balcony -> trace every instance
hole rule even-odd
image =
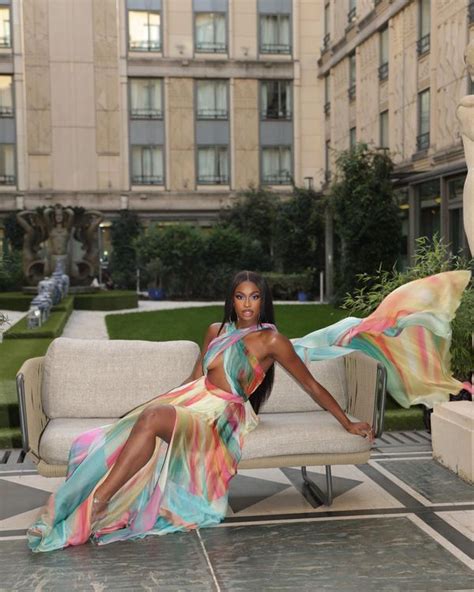
[[[260,47],[260,54],[291,54],[291,46],[288,44],[283,44],[263,43]]]
[[[261,114],[261,120],[284,120],[291,121],[292,117],[291,111],[287,110],[281,110],[269,108],[262,111]]]
[[[161,42],[154,40],[135,40],[129,39],[129,50],[134,51],[150,51],[157,52],[161,51]]]
[[[163,113],[161,109],[147,108],[132,108],[130,114],[132,119],[158,120],[163,119]]]
[[[330,113],[331,107],[331,103],[329,101],[324,104],[324,113],[327,117]]]
[[[428,34],[420,38],[417,42],[417,52],[419,56],[421,56],[429,52],[430,50],[430,35],[428,32]]]
[[[379,81],[383,81],[387,79],[388,79],[389,69],[389,62],[385,62],[379,66],[378,71]]]
[[[197,109],[197,120],[228,120],[228,113],[227,109]]]
[[[0,185],[15,185],[16,181],[16,179],[14,175],[0,175]]]
[[[354,84],[348,88],[348,93],[349,101],[354,101],[356,96],[356,85]]]
[[[227,174],[223,174],[219,175],[198,175],[198,184],[209,185],[225,185],[229,183],[229,178]]]
[[[419,151],[428,149],[428,148],[430,144],[430,134],[431,133],[427,132],[417,136],[416,140],[417,142],[417,150]]]
[[[12,106],[0,106],[0,118],[13,117],[14,112]]]
[[[349,25],[352,25],[356,22],[357,18],[357,11],[356,7],[353,7],[352,9],[348,11],[347,16],[347,20]]]
[[[224,42],[196,42],[195,47],[195,51],[203,53],[227,53],[227,44]]]
[[[132,175],[132,183],[136,185],[162,185],[164,181],[163,176],[151,175]]]

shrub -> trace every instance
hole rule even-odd
[[[138,308],[138,295],[134,292],[130,291],[112,290],[113,291],[100,292],[92,294],[79,294],[74,296],[74,309],[79,310],[96,310],[109,311],[133,308]]]
[[[18,251],[11,251],[9,254],[0,259],[0,292],[12,291],[20,288],[23,282],[22,259],[21,253]]]
[[[142,231],[142,227],[136,214],[127,210],[122,210],[119,215],[118,219],[113,221],[111,229],[112,252],[111,259],[111,275],[114,282],[119,288],[134,288],[136,281],[136,255],[134,243],[135,239],[139,236]]]
[[[61,335],[69,317],[72,311],[71,309],[67,310],[52,311],[47,321],[40,327],[33,329],[28,329],[26,316],[23,318],[5,332],[4,337],[8,339],[55,338]]]
[[[340,256],[335,275],[335,291],[337,301],[342,300],[346,292],[352,292],[356,286],[358,275],[365,272],[370,275],[376,273],[378,269],[391,269],[399,256],[401,239],[401,223],[393,194],[393,189],[390,177],[393,167],[393,163],[387,154],[369,150],[366,144],[360,143],[354,149],[341,152],[336,160],[339,178],[331,187],[330,206],[333,209],[336,233],[340,240]]]
[[[303,291],[307,292],[310,289],[312,280],[312,272],[307,272],[305,273],[286,274],[276,273],[265,273],[263,274],[269,285],[274,299],[279,299],[283,300],[296,299],[298,292]]]
[[[448,246],[436,235],[431,241],[425,237],[417,239],[413,265],[401,273],[395,269],[388,271],[379,268],[374,274],[364,273],[358,275],[360,286],[354,290],[352,295],[347,293],[342,306],[352,314],[367,316],[374,310],[387,295],[400,286],[413,280],[450,270],[472,268],[474,261],[468,261],[462,257],[450,254]],[[474,355],[471,345],[471,337],[474,330],[474,289],[471,283],[464,293],[452,324],[451,367],[454,374],[459,380],[468,380],[474,365]]]

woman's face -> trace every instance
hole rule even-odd
[[[234,292],[233,301],[234,308],[237,318],[237,323],[239,327],[245,327],[254,325],[258,323],[259,319],[261,304],[261,293],[256,284],[250,281],[245,281],[239,284],[238,284]]]

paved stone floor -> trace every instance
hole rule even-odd
[[[474,489],[432,460],[430,436],[425,432],[396,432],[385,434],[375,442],[370,462],[365,465],[333,467],[335,499],[331,507],[320,506],[303,487],[299,469],[241,470],[232,482],[227,519],[218,527],[97,547],[91,544],[46,554],[32,554],[26,548],[25,529],[40,512],[50,493],[58,487],[62,479],[40,477],[19,450],[0,452],[0,591],[7,591],[129,590],[190,591],[339,591],[465,591],[473,589],[472,564],[474,525]],[[312,467],[307,470],[323,488],[324,480],[322,468]]]

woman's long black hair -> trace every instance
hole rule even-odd
[[[233,304],[233,300],[234,294],[238,285],[245,281],[253,282],[258,288],[261,295],[260,312],[258,324],[267,323],[275,324],[273,301],[270,289],[266,281],[260,274],[250,271],[240,271],[234,277],[229,287],[225,301],[224,314],[224,318],[218,333],[221,332],[226,322],[237,322],[237,316]],[[265,378],[262,382],[252,394],[249,399],[255,412],[258,413],[261,407],[270,395],[274,380],[274,363],[266,372]]]

